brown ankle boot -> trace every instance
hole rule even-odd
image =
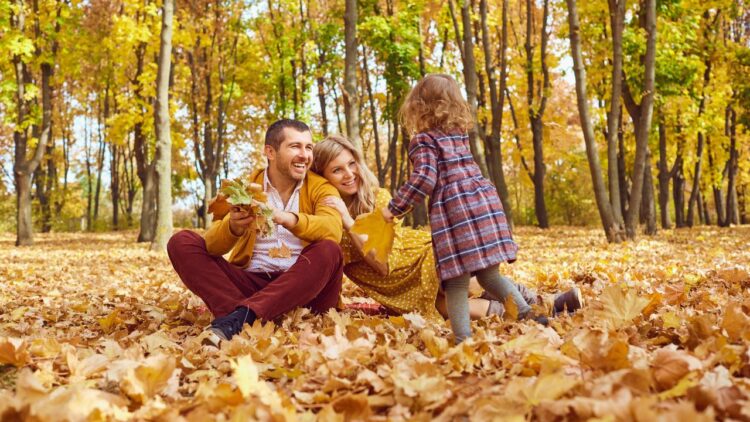
[[[553,312],[553,316],[566,311],[571,314],[584,306],[584,300],[580,290],[575,287],[567,291],[556,295],[555,294]]]

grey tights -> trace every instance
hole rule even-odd
[[[467,273],[460,276],[442,281],[446,297],[446,304],[448,315],[455,338],[456,345],[471,336],[470,320],[468,298],[468,288],[471,275]],[[478,282],[487,292],[504,301],[508,296],[512,296],[518,308],[519,315],[528,312],[531,308],[511,280],[499,274],[498,266],[495,265],[475,272]]]

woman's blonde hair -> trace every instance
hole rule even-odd
[[[338,134],[328,136],[322,141],[315,145],[313,151],[313,158],[312,170],[322,176],[329,163],[341,154],[344,150],[350,152],[354,159],[358,168],[360,183],[357,193],[347,207],[352,217],[356,217],[361,214],[371,212],[375,206],[375,191],[378,187],[378,180],[374,175],[367,167],[360,153],[346,137]]]
[[[407,96],[399,112],[401,122],[408,131],[414,133],[423,132],[432,129],[439,129],[443,131],[456,130],[467,132],[475,123],[469,105],[463,97],[457,83],[453,77],[443,74],[430,74],[421,79]]]

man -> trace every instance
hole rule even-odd
[[[186,230],[173,235],[168,244],[168,253],[174,268],[186,286],[204,301],[215,317],[209,329],[221,339],[228,340],[241,331],[245,323],[252,324],[256,319],[271,320],[299,306],[305,306],[320,314],[337,305],[341,288],[343,261],[339,244],[342,234],[342,223],[337,211],[321,204],[324,197],[338,195],[337,190],[322,177],[308,171],[312,161],[312,137],[309,127],[302,122],[284,119],[273,123],[266,132],[264,150],[269,166],[251,173],[251,180],[263,186],[274,213],[272,219],[276,226],[273,234],[267,237],[257,236],[254,216],[236,206],[224,216],[218,216],[203,238],[195,232]],[[285,245],[292,253],[287,257],[272,253]],[[221,257],[231,251],[229,261]]]

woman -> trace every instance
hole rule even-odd
[[[344,274],[371,297],[391,311],[399,314],[417,311],[429,319],[438,320],[441,314],[446,316],[444,298],[440,292],[430,232],[402,227],[400,222],[396,222],[393,248],[386,265],[379,263],[371,256],[362,255],[363,243],[360,237],[350,232],[357,216],[386,206],[392,197],[387,190],[378,187],[378,181],[365,164],[361,156],[351,142],[341,135],[331,135],[314,146],[312,170],[328,179],[339,192],[342,198],[328,197],[323,202],[340,212],[345,231],[341,245],[345,261]],[[479,298],[470,299],[470,314],[473,319],[492,314],[503,315],[505,306],[485,293]],[[573,311],[581,307],[582,299],[577,288],[554,297],[553,312]],[[540,302],[540,298],[533,292],[521,285],[516,285],[526,301],[533,304]]]

